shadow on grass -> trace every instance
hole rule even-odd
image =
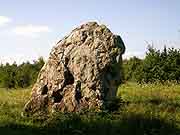
[[[61,135],[97,135],[95,134],[102,135],[156,135],[178,135],[180,134],[180,130],[176,127],[175,122],[170,122],[168,123],[164,121],[157,118],[146,118],[140,115],[122,116],[114,114],[98,113],[95,114],[97,115],[80,115],[74,114],[66,115],[62,115],[58,117],[44,121],[41,126],[37,127],[31,126],[26,126],[22,124],[15,124],[11,123],[3,127],[0,127],[0,134],[5,135]]]

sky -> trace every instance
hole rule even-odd
[[[132,56],[137,56],[143,58],[147,49],[147,44],[153,44],[157,49],[162,49],[164,45],[171,47],[180,48],[180,0],[31,0],[27,1],[23,0],[0,0],[0,62],[3,63],[16,61],[16,63],[21,63],[28,60],[31,61],[36,59],[41,56],[47,58],[53,46],[62,38],[66,35],[71,32],[71,30],[80,25],[89,21],[96,21],[101,24],[105,24],[113,33],[121,36],[126,46],[126,52],[123,57],[128,58]]]

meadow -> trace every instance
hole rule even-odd
[[[56,135],[61,134],[92,135],[99,134],[105,135],[109,134],[114,135],[180,135],[180,85],[175,83],[155,84],[145,84],[139,85],[135,83],[128,82],[121,85],[117,93],[117,100],[113,101],[110,105],[110,109],[106,111],[98,112],[83,112],[79,114],[73,113],[61,114],[57,114],[44,118],[22,117],[21,114],[24,105],[30,96],[31,88],[25,89],[8,89],[0,88],[0,134],[13,135]]]

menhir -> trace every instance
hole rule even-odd
[[[52,50],[47,61],[41,70],[38,76],[37,81],[34,86],[32,92],[31,99],[27,103],[24,108],[24,114],[33,114],[39,115],[54,112],[77,112],[89,109],[98,110],[102,109],[105,104],[105,101],[115,96],[118,87],[121,82],[122,75],[120,70],[122,62],[122,55],[125,51],[125,47],[123,42],[120,36],[115,35],[104,25],[99,25],[95,22],[88,22],[75,29],[67,36],[60,40]]]

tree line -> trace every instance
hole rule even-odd
[[[157,49],[152,46],[148,46],[148,50],[147,51],[144,59],[141,59],[135,56],[127,60],[124,60],[123,62],[124,78],[125,81],[134,81],[140,83],[152,83],[156,82],[163,83],[169,81],[171,81],[179,83],[180,81],[180,49],[171,48],[167,48],[165,45],[163,50],[161,50]]]
[[[41,56],[38,60],[33,61],[33,63],[28,62],[28,61],[23,63],[19,65],[18,66],[15,62],[12,64],[6,63],[5,65],[1,64],[0,67],[0,87],[11,88],[23,88],[28,87],[35,83],[36,80],[39,72],[42,67],[44,64],[44,60]]]
[[[164,49],[163,50],[159,50],[155,48],[152,46],[148,46],[148,50],[147,51],[144,59],[141,59],[135,56],[128,59],[123,60],[123,65],[121,69],[119,70],[123,70],[123,76],[122,80],[127,81],[134,81],[140,83],[151,83],[158,82],[163,83],[167,81],[171,81],[179,83],[180,81],[180,49],[170,48],[164,47]],[[7,63],[5,65],[1,64],[0,67],[0,87],[11,88],[23,88],[31,86],[34,84],[37,78],[38,74],[40,70],[44,64],[44,60],[41,56],[38,60],[33,61],[33,63],[28,62],[28,61],[18,65],[15,63],[11,64]]]

